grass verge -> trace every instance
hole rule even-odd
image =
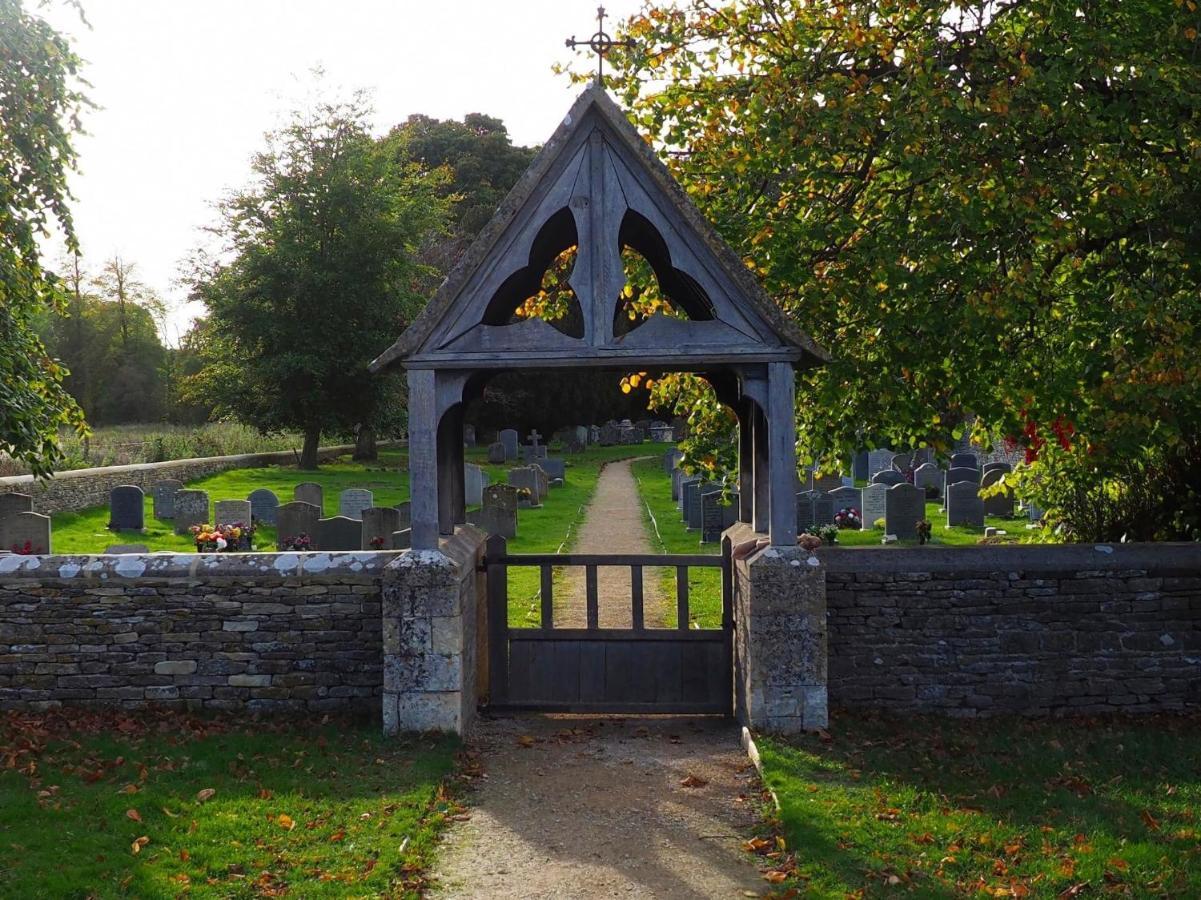
[[[0,895],[11,897],[263,897],[418,896],[441,826],[455,810],[443,787],[454,766],[457,743],[448,738],[383,739],[377,725],[260,722],[196,716],[167,711],[138,713],[74,711],[0,714]]]
[[[1194,751],[1201,739],[1201,719],[1015,720],[962,721],[928,718],[910,719],[845,714],[836,716],[829,733],[790,740],[757,737],[767,786],[778,795],[784,852],[771,842],[751,842],[759,851],[771,854],[780,891],[806,897],[872,897],[902,894],[932,898],[977,897],[1201,896],[1201,776]]]

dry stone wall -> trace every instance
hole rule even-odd
[[[1011,713],[1023,715],[1168,712],[1201,707],[1201,544],[821,550],[826,577],[830,705],[834,707],[883,707],[893,710],[970,716]]]

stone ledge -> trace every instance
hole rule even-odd
[[[214,579],[299,579],[310,582],[375,583],[387,567],[409,551],[320,552],[316,551],[225,554],[171,553],[99,555],[0,556],[0,585],[14,585],[18,588],[30,582],[63,582],[73,584],[116,581],[127,582],[167,580],[208,581]]]
[[[860,573],[960,572],[964,573],[1039,572],[1047,571],[1080,573],[1137,570],[1153,570],[1156,576],[1176,574],[1201,576],[1201,543],[1132,543],[1128,544],[992,545],[972,547],[939,547],[894,548],[890,547],[821,548],[817,554],[829,573]]]

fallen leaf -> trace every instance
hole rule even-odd
[[[680,782],[681,786],[688,788],[699,788],[708,784],[708,781],[695,775],[690,773],[687,777]]]
[[[344,839],[346,834],[345,830],[340,829],[333,834],[329,839],[330,842],[340,842]]]
[[[1140,815],[1141,819],[1148,828],[1153,831],[1160,831],[1160,824],[1148,810],[1143,810]]]
[[[1082,882],[1072,885],[1062,891],[1057,895],[1060,900],[1071,900],[1081,895],[1088,886],[1089,882]]]
[[[150,840],[148,836],[141,836],[131,843],[131,850],[134,855],[139,854],[144,846],[150,843]]]
[[[180,860],[186,862],[190,859],[190,854],[188,850],[182,849],[179,854]]]
[[[269,790],[264,788],[260,790],[258,795],[259,799],[268,800],[272,799],[273,793]]]
[[[280,814],[276,820],[280,827],[290,831],[295,828],[295,823],[293,819],[286,814]]]
[[[124,786],[118,793],[129,794],[133,794],[138,793],[140,789],[138,786],[131,783]]]
[[[1122,858],[1115,857],[1108,860],[1107,865],[1119,870],[1126,870],[1128,867],[1128,863]]]
[[[518,744],[523,747],[528,748],[535,746],[536,742],[535,738],[529,735],[522,735],[517,739]]]
[[[198,792],[196,796],[196,801],[203,803],[211,799],[216,793],[215,789],[211,788],[206,788]]]
[[[140,823],[142,822],[142,818],[138,810],[132,808],[127,810],[125,815],[129,819]]]
[[[785,872],[777,870],[769,870],[763,874],[763,878],[768,882],[776,884],[781,883],[786,880],[787,876]]]

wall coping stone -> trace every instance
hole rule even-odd
[[[1155,570],[1159,575],[1174,572],[1201,573],[1201,543],[1164,543],[1024,545],[983,545],[972,547],[918,547],[914,548],[870,547],[822,547],[816,554],[830,573],[1067,571]]]
[[[292,578],[376,581],[390,563],[409,555],[407,551],[313,552],[241,553],[234,554],[164,553],[112,555],[46,555],[42,556],[8,555],[0,556],[0,584],[28,581],[59,581],[75,583],[98,581],[128,582],[143,579],[229,579]]]

